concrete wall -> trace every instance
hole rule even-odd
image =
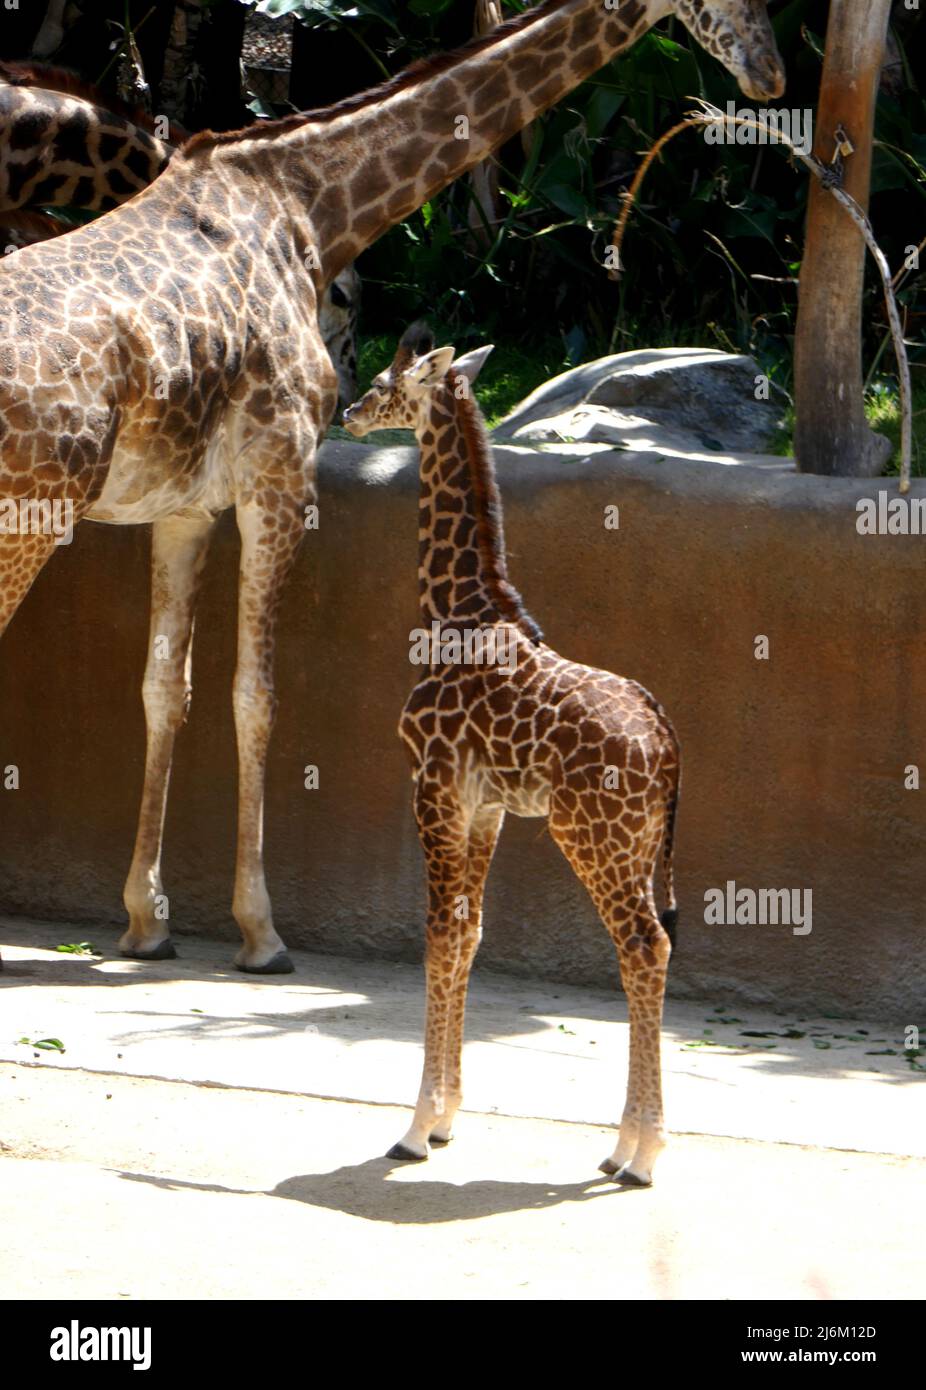
[[[606,453],[584,460],[502,450],[498,452],[513,576],[553,646],[573,658],[634,676],[665,703],[681,736],[684,774],[677,852],[682,918],[671,988],[719,1003],[739,998],[774,1002],[784,1009],[884,1013],[898,1022],[925,1021],[926,792],[904,789],[905,765],[926,766],[926,537],[857,535],[855,499],[876,494],[875,484]],[[424,894],[405,755],[395,735],[396,718],[412,681],[407,634],[415,622],[415,455],[344,444],[327,447],[321,466],[322,529],[307,539],[285,601],[278,664],[279,715],[268,778],[267,862],[278,927],[290,944],[351,955],[420,956]],[[22,787],[0,793],[0,912],[118,925],[142,779],[144,743],[140,691],[147,630],[147,536],[144,529],[86,525],[41,574],[0,648],[0,766],[18,764]],[[192,714],[177,746],[163,870],[175,933],[190,929],[235,939],[230,905],[235,821],[235,759],[230,689],[234,660],[236,536],[230,516],[216,538],[198,621]],[[583,892],[538,821],[508,820],[490,880],[483,965],[607,986],[617,978],[613,950]],[[730,879],[742,887],[813,889],[813,931],[798,937],[785,926],[706,926],[703,892]],[[320,790],[303,789],[303,767],[320,766]],[[603,508],[620,504],[620,530],[604,529]],[[770,661],[754,659],[756,635],[770,638]]]

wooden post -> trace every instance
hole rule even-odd
[[[866,250],[861,233],[829,194],[815,179],[810,189],[805,246],[801,270],[795,349],[795,454],[800,472],[869,477],[879,475],[890,452],[890,442],[870,429],[864,413],[861,341],[861,306]],[[844,188],[866,212],[869,194],[874,116],[892,0],[831,0],[824,63],[816,121],[814,154],[827,165],[833,158],[840,126],[854,149],[844,160]]]
[[[168,39],[164,54],[163,66],[158,95],[158,108],[172,120],[185,125],[190,119],[191,94],[189,81],[197,35],[204,16],[205,0],[176,0]]]

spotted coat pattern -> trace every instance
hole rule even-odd
[[[344,417],[357,436],[384,427],[413,427],[420,445],[419,575],[422,622],[448,632],[475,628],[509,640],[517,655],[503,649],[504,663],[473,664],[437,656],[406,702],[398,728],[412,759],[415,811],[428,874],[426,1054],[421,1088],[412,1127],[391,1153],[394,1158],[426,1158],[429,1143],[447,1141],[461,1097],[461,1053],[467,980],[481,935],[483,888],[504,815],[545,816],[552,836],[588,890],[616,946],[630,1011],[631,1051],[627,1098],[617,1150],[603,1166],[626,1182],[647,1183],[664,1140],[659,1059],[660,1021],[670,941],[655,908],[653,879],[660,843],[665,839],[667,892],[674,917],[670,848],[679,784],[679,749],[665,710],[636,682],[566,660],[544,643],[507,578],[501,504],[484,424],[468,389],[484,354],[472,354],[447,369],[454,350],[423,351],[414,326],[404,338],[391,367]]]
[[[49,206],[100,212],[115,208],[149,185],[164,169],[188,133],[170,126],[170,141],[157,135],[157,122],[140,110],[111,111],[105,98],[58,69],[0,64],[0,245],[17,249],[66,233],[68,225],[38,210]],[[347,266],[322,293],[319,309],[319,330],[337,372],[340,403],[348,404],[356,390],[357,328],[361,282],[353,266]]]
[[[250,971],[291,969],[273,922],[263,869],[263,775],[274,709],[273,650],[280,595],[305,529],[305,508],[315,500],[315,451],[334,411],[338,383],[318,328],[318,302],[334,278],[379,236],[488,156],[671,10],[695,7],[695,0],[624,0],[615,10],[596,0],[549,0],[454,53],[433,58],[381,86],[337,105],[228,134],[193,136],[153,183],[91,225],[4,258],[0,265],[0,499],[67,499],[76,519],[154,524],[151,640],[143,690],[148,729],[145,781],[134,856],[124,895],[131,925],[120,943],[124,952],[143,958],[173,953],[163,915],[160,854],[173,741],[189,700],[193,610],[211,529],[221,510],[234,505],[242,541],[239,587],[238,658],[233,694],[239,757],[238,845],[233,911],[245,939],[237,963]],[[753,84],[757,47],[769,58],[768,95],[780,86],[780,64],[761,0],[703,0],[697,14],[712,17],[702,39],[745,85]],[[0,532],[0,634],[53,548],[51,536]],[[154,637],[166,638],[169,660],[156,659]]]

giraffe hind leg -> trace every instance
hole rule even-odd
[[[592,898],[618,952],[622,982],[627,995],[630,1024],[630,1048],[627,1089],[616,1149],[600,1164],[600,1170],[628,1185],[647,1186],[652,1182],[652,1168],[665,1143],[662,1101],[660,1051],[661,1020],[670,942],[656,912],[652,885],[659,835],[640,836],[631,862],[617,860],[614,843],[594,844],[588,825],[573,808],[566,812],[554,805],[551,809],[550,832]]]

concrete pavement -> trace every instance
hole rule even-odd
[[[464,1105],[454,1143],[422,1165],[399,1166],[380,1156],[403,1131],[419,1079],[423,985],[419,968],[294,953],[296,976],[249,980],[229,968],[233,945],[181,937],[179,960],[151,965],[57,953],[54,946],[86,940],[109,954],[113,933],[43,924],[0,923],[5,968],[0,1046],[0,1297],[23,1297],[722,1298],[907,1297],[923,1267],[926,1075],[910,1064],[896,1023],[777,1016],[712,1000],[702,1006],[669,1002],[665,1038],[667,1118],[673,1136],[649,1192],[624,1192],[596,1174],[623,1098],[627,1034],[624,996],[496,976],[475,977],[469,1014]],[[45,1037],[61,1039],[64,1053],[32,1047]]]

